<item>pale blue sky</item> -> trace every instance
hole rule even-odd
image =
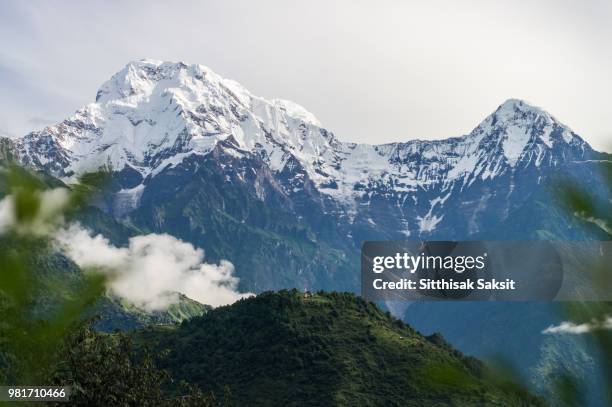
[[[493,1],[489,0],[441,1],[299,1],[277,0],[239,1],[0,1],[0,132],[18,135],[60,120],[94,99],[97,88],[131,59],[151,58],[204,64],[226,77],[235,79],[259,96],[290,99],[306,107],[343,140],[377,143],[422,138],[441,138],[467,133],[507,98],[521,98],[546,109],[598,148],[609,150],[612,143],[612,42],[612,1],[533,0]]]

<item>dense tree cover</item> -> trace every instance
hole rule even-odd
[[[447,405],[541,405],[542,401],[505,379],[497,378],[481,363],[454,350],[438,335],[424,337],[401,321],[382,311],[374,304],[348,293],[330,293],[304,294],[295,290],[270,292],[210,311],[206,315],[186,321],[174,329],[149,329],[140,333],[139,341],[150,345],[159,352],[169,352],[159,363],[176,378],[196,384],[204,391],[220,392],[226,386],[231,387],[234,401],[240,405],[313,405],[403,405],[424,406]]]
[[[130,336],[124,333],[101,334],[94,331],[86,324],[67,339],[60,352],[60,361],[55,368],[47,383],[62,386],[70,386],[70,404],[77,406],[168,406],[174,407],[191,406],[212,407],[229,406],[231,398],[228,388],[221,392],[224,396],[218,401],[212,393],[206,394],[196,387],[183,382],[173,384],[168,372],[158,369],[148,349],[141,349],[137,352]],[[171,395],[165,390],[171,386],[181,390]]]

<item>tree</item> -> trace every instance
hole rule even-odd
[[[229,405],[229,392],[225,397],[223,403],[217,401],[213,394],[204,394],[198,387],[181,382],[182,394],[176,395],[169,395],[163,390],[171,385],[172,379],[166,371],[158,369],[148,349],[138,349],[129,335],[124,333],[102,334],[96,332],[87,324],[73,334],[65,343],[60,353],[61,359],[50,380],[54,385],[71,387],[70,401],[73,406],[98,406],[120,405],[143,406],[193,406],[212,407]]]

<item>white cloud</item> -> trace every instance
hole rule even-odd
[[[130,238],[128,247],[123,248],[115,247],[102,235],[93,236],[90,232],[76,223],[62,229],[63,219],[62,213],[69,201],[69,191],[65,188],[57,188],[39,192],[40,207],[35,217],[29,222],[16,222],[15,195],[9,195],[0,200],[0,234],[13,230],[19,233],[41,236],[53,236],[59,247],[80,266],[85,268],[94,267],[112,274],[109,289],[115,294],[126,299],[142,309],[149,311],[164,309],[178,301],[178,292],[204,304],[217,306],[229,304],[251,294],[237,292],[239,279],[233,275],[235,267],[228,261],[222,261],[217,265],[204,263],[204,252],[188,243],[166,234],[150,234]]]
[[[581,334],[588,333],[592,332],[596,330],[608,329],[612,329],[612,317],[608,316],[602,321],[594,321],[586,323],[577,324],[572,322],[566,321],[560,324],[555,326],[551,326],[545,329],[542,333],[547,334]]]
[[[10,195],[0,200],[0,234],[5,232],[13,225],[15,221],[14,210],[14,205],[13,200]]]
[[[218,265],[204,263],[204,254],[202,250],[167,234],[150,234],[130,238],[128,247],[120,248],[113,246],[107,239],[100,235],[94,236],[79,225],[74,224],[56,234],[56,238],[62,249],[80,266],[101,268],[116,273],[111,280],[110,288],[113,293],[128,300],[140,308],[150,311],[164,309],[178,300],[177,293],[181,293],[199,302],[213,306],[227,305],[252,294],[237,292],[239,279],[233,275],[234,267],[229,261],[222,261]]]

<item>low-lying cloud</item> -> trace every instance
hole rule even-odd
[[[204,263],[204,252],[188,243],[166,234],[150,234],[130,238],[128,247],[123,248],[112,245],[108,239],[101,235],[95,235],[78,224],[62,227],[63,221],[62,213],[69,200],[69,191],[65,188],[58,188],[38,192],[40,205],[35,216],[27,222],[17,222],[15,195],[8,195],[0,199],[0,235],[9,231],[26,234],[51,237],[56,241],[58,248],[82,268],[95,268],[112,274],[108,289],[114,294],[127,300],[143,310],[149,311],[162,310],[179,301],[179,293],[204,304],[214,306],[227,305],[252,294],[239,292],[237,288],[239,280],[234,274],[234,266],[228,261],[221,261],[219,265]]]
[[[542,332],[545,334],[583,334],[592,332],[597,330],[612,329],[612,317],[608,316],[602,321],[593,321],[585,323],[577,324],[572,322],[566,321],[560,324],[555,326],[551,326],[547,328]]]
[[[112,293],[128,300],[138,307],[148,311],[162,310],[177,302],[179,293],[204,304],[214,306],[227,305],[252,294],[238,292],[237,287],[239,279],[233,275],[235,267],[228,261],[221,261],[218,265],[204,263],[204,252],[188,243],[166,234],[150,234],[130,238],[128,247],[122,248],[112,245],[109,240],[101,235],[94,235],[76,223],[57,232],[56,239],[62,250],[82,268],[97,268],[114,273],[109,286]]]

